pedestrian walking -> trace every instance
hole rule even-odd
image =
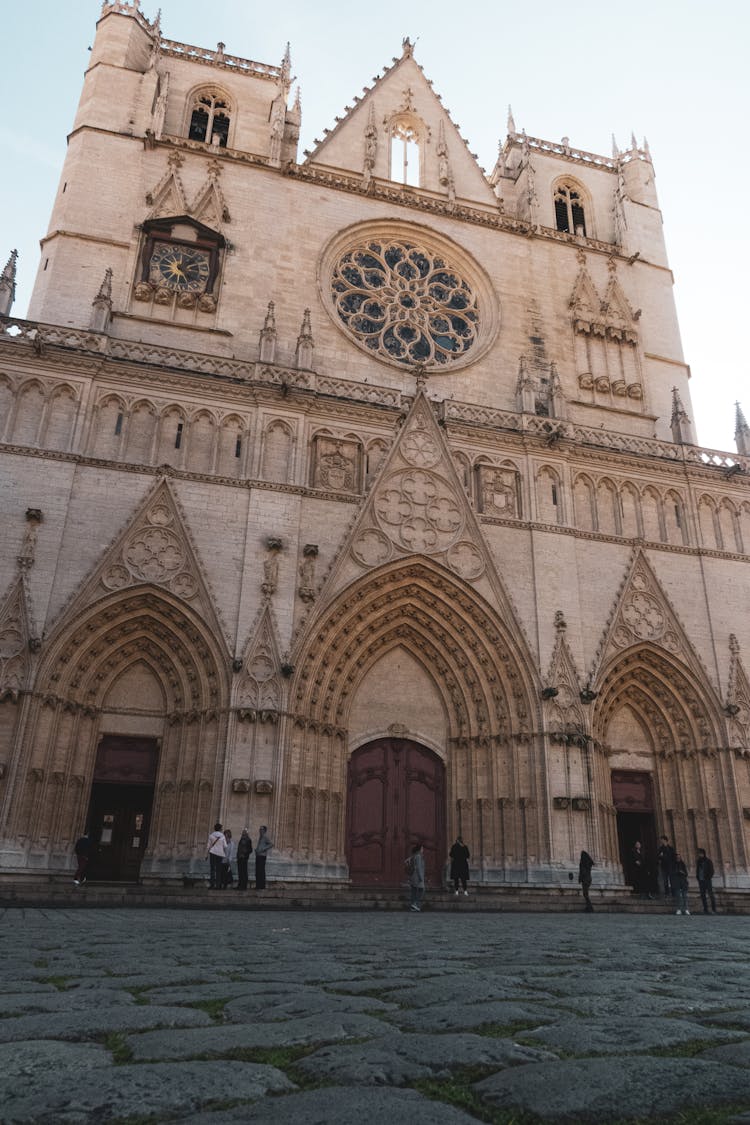
[[[582,893],[585,903],[585,911],[591,913],[594,909],[589,896],[589,891],[592,881],[592,869],[595,864],[592,858],[587,851],[582,850],[580,854],[579,864],[578,881],[581,886]]]
[[[664,897],[672,897],[675,892],[673,883],[674,869],[676,854],[675,850],[670,844],[667,836],[662,836],[660,840],[660,845],[657,851],[657,859],[661,876],[663,888]]]
[[[93,847],[93,843],[89,832],[85,832],[76,842],[74,848],[74,852],[77,862],[77,867],[73,881],[76,886],[83,885],[86,881],[86,872],[90,862]]]
[[[266,864],[267,856],[274,845],[267,833],[267,826],[261,826],[259,832],[259,837],[256,845],[255,854],[255,890],[264,890],[266,887]]]
[[[464,896],[468,895],[467,884],[469,877],[469,866],[470,850],[459,834],[449,852],[451,862],[450,877],[453,881],[455,895],[459,895],[459,883],[461,883]]]
[[[422,844],[414,844],[411,855],[405,861],[410,889],[410,909],[416,912],[420,911],[425,888],[425,868],[423,848]]]
[[[689,916],[690,914],[688,907],[687,895],[688,891],[688,874],[687,867],[681,855],[677,853],[675,858],[674,875],[676,885],[675,890],[677,901],[677,909],[675,913],[679,915],[683,914]]]
[[[246,890],[248,887],[248,870],[249,858],[253,850],[250,836],[248,828],[243,828],[240,838],[237,844],[236,856],[238,880],[236,890]]]
[[[225,828],[224,833],[226,843],[225,852],[222,869],[222,889],[225,889],[233,882],[234,876],[232,865],[236,859],[237,849],[237,843],[233,840],[231,830]]]
[[[222,889],[223,863],[226,851],[226,840],[220,822],[216,822],[213,831],[208,835],[207,850],[210,867],[210,878],[209,885],[210,889]]]
[[[700,848],[698,852],[696,867],[696,876],[704,913],[709,914],[708,900],[710,900],[712,914],[716,912],[716,902],[712,886],[712,881],[714,874],[714,866],[711,860],[707,855],[705,849]]]

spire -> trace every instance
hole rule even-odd
[[[511,106],[509,103],[508,107],[507,124],[507,132],[510,134],[516,132],[516,128]]]
[[[275,306],[273,301],[269,301],[268,308],[263,327],[260,333],[259,350],[259,359],[261,363],[273,364],[275,355],[277,336],[275,321]]]
[[[634,132],[631,132],[631,149],[635,152],[638,148],[637,140]]]
[[[736,411],[735,430],[735,440],[737,452],[742,455],[750,455],[750,428],[745,418],[739,402],[735,402]]]
[[[8,260],[0,276],[0,315],[6,316],[10,315],[11,308],[15,298],[16,286],[16,270],[18,255],[18,250],[12,250]]]
[[[101,285],[92,303],[92,311],[90,319],[90,329],[95,332],[107,332],[110,322],[112,307],[112,281],[113,271],[109,267],[105,272]]]
[[[613,132],[612,137],[612,156],[616,161],[620,155],[620,151],[618,147],[615,135]]]
[[[313,355],[314,343],[311,330],[310,308],[304,310],[300,333],[297,340],[296,357],[296,366],[301,369],[310,370],[313,368]]]
[[[672,389],[672,405],[671,428],[674,442],[680,444],[695,444],[691,422],[682,404],[678,389],[675,385]]]
[[[281,65],[281,81],[285,90],[288,90],[291,84],[291,64],[290,43],[287,42]]]

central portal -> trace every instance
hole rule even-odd
[[[437,755],[416,742],[402,739],[379,739],[356,750],[349,761],[347,791],[347,860],[353,885],[393,887],[403,884],[406,878],[404,862],[415,843],[424,845],[426,876],[432,888],[442,885],[442,870],[446,855],[445,824],[445,766]]]

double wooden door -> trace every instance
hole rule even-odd
[[[434,887],[441,885],[446,852],[445,829],[445,767],[436,754],[416,742],[402,739],[380,739],[359,748],[351,757],[348,769],[347,805],[347,857],[352,884],[397,887],[405,881],[404,861],[416,842],[424,846],[427,882]]]

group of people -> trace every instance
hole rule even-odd
[[[249,828],[243,828],[239,840],[235,842],[230,829],[224,829],[219,821],[209,835],[207,845],[207,854],[209,862],[209,889],[224,890],[234,882],[234,866],[236,863],[237,879],[236,890],[248,890],[249,862],[253,849]],[[263,890],[266,886],[266,863],[268,854],[273,846],[265,825],[261,826],[255,849],[255,890]]]
[[[676,914],[689,916],[688,899],[689,878],[687,865],[682,856],[669,842],[668,837],[662,835],[657,853],[657,860],[665,898],[676,902]],[[716,901],[712,884],[714,873],[714,865],[703,848],[697,850],[696,874],[704,914],[712,913],[716,913]],[[636,841],[631,852],[631,883],[634,894],[644,894],[653,897],[650,890],[650,873],[644,849],[640,841]],[[590,913],[593,909],[589,894],[592,878],[593,858],[583,849],[580,854],[578,879],[585,903],[585,910]]]
[[[413,846],[411,853],[404,862],[410,888],[410,910],[420,912],[425,889],[425,861],[423,845],[418,843]],[[455,895],[459,895],[459,883],[464,895],[468,895],[469,866],[470,850],[459,834],[450,851],[450,878],[453,883]]]
[[[682,856],[669,842],[668,837],[662,835],[657,855],[664,896],[668,899],[673,898],[677,903],[676,915],[691,915],[688,906],[688,868]],[[698,848],[695,872],[704,914],[710,913],[716,913],[716,902],[712,884],[714,873],[714,865],[703,848]]]

